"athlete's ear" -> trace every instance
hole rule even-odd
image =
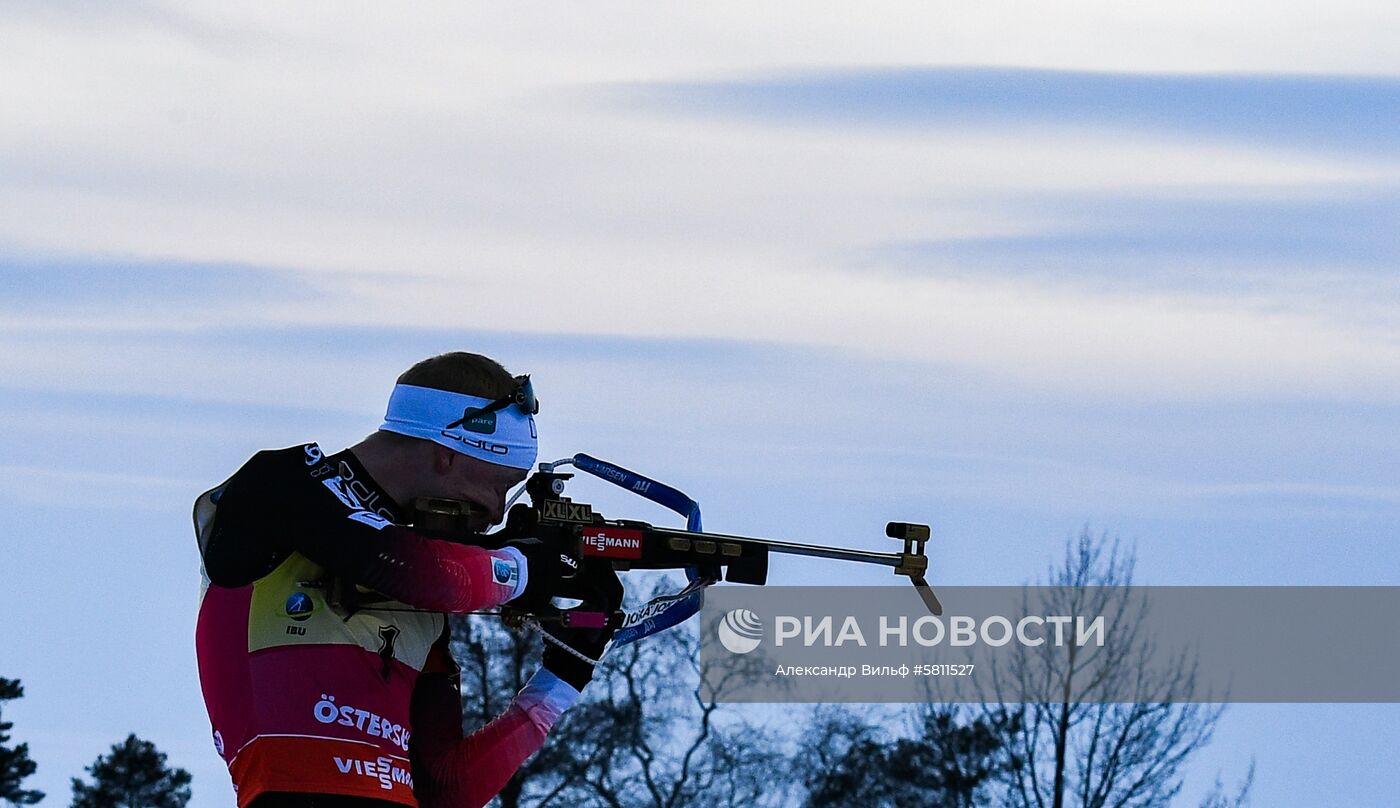
[[[435,473],[439,475],[444,475],[450,473],[453,467],[456,453],[446,447],[433,443],[431,446],[434,452],[433,459],[433,468]]]

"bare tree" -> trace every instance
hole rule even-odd
[[[1010,717],[994,714],[974,715],[970,710],[954,705],[925,704],[901,712],[913,724],[912,731],[901,737],[890,737],[886,729],[892,716],[876,716],[850,708],[820,708],[814,712],[794,765],[806,789],[805,806],[860,805],[896,808],[968,808],[987,804],[991,790],[1011,761],[1003,745]]]
[[[1255,771],[1255,767],[1252,762],[1246,774],[1233,794],[1227,794],[1223,784],[1218,776],[1212,788],[1200,804],[1199,808],[1238,808],[1247,802],[1248,795],[1253,783]]]
[[[1184,764],[1208,743],[1225,707],[1186,702],[1197,689],[1195,658],[1185,649],[1168,653],[1156,648],[1145,624],[1151,605],[1132,588],[1134,553],[1085,531],[1068,543],[1062,565],[1051,569],[1043,600],[1025,612],[1061,615],[1104,615],[1110,627],[1101,646],[1046,643],[1037,647],[1016,646],[1009,663],[993,669],[998,706],[1017,719],[1005,724],[1005,744],[1014,757],[1006,773],[1003,803],[1014,808],[1136,808],[1168,805],[1182,792]],[[1242,805],[1248,794],[1248,781],[1232,799],[1215,789],[1209,806]]]
[[[703,805],[760,805],[773,802],[782,783],[773,773],[781,771],[779,741],[759,724],[744,719],[737,708],[700,697],[700,681],[704,671],[698,658],[699,642],[695,628],[688,624],[622,648],[605,663],[592,711],[582,712],[575,717],[583,732],[596,740],[582,748],[593,761],[586,778],[587,788],[573,793],[561,804],[673,807]],[[723,683],[711,682],[713,696],[723,692]]]

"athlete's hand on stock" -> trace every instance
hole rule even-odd
[[[543,607],[558,593],[560,581],[565,569],[557,548],[550,548],[538,539],[528,538],[513,541],[506,545],[520,552],[525,558],[525,571],[526,587],[520,595],[510,602],[515,605],[526,608]]]

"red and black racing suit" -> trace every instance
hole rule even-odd
[[[445,612],[466,612],[496,606],[519,592],[519,555],[426,538],[396,524],[402,512],[348,450],[328,457],[314,444],[257,453],[225,483],[199,497],[194,515],[207,581],[195,633],[200,677],[217,750],[229,767],[240,808],[286,801],[286,793],[340,795],[414,806],[480,806],[490,799],[542,743],[552,723],[578,694],[544,669],[537,673],[500,717],[463,738],[457,669],[448,651]]]

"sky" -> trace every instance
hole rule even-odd
[[[4,709],[40,766],[29,784],[64,802],[70,776],[133,730],[194,773],[195,808],[229,804],[228,780],[212,750],[194,668],[192,635],[199,580],[189,505],[257,450],[312,441],[340,449],[376,428],[394,376],[419,358],[454,348],[483,352],[536,379],[544,457],[588,452],[677,485],[701,501],[709,529],[880,549],[885,520],[930,522],[934,582],[1011,585],[1040,577],[1068,538],[1086,527],[1133,544],[1144,584],[1399,585],[1400,443],[1400,158],[1400,11],[1388,3],[1008,3],[455,3],[443,5],[97,2],[0,3],[0,501],[0,609],[19,638],[0,651],[0,675],[24,680],[27,696]],[[1257,764],[1255,805],[1389,803],[1400,779],[1382,751],[1400,746],[1394,705],[1235,706],[1192,771],[1193,790]],[[784,558],[773,583],[887,583],[881,571]],[[666,522],[665,512],[578,482],[604,512]]]

